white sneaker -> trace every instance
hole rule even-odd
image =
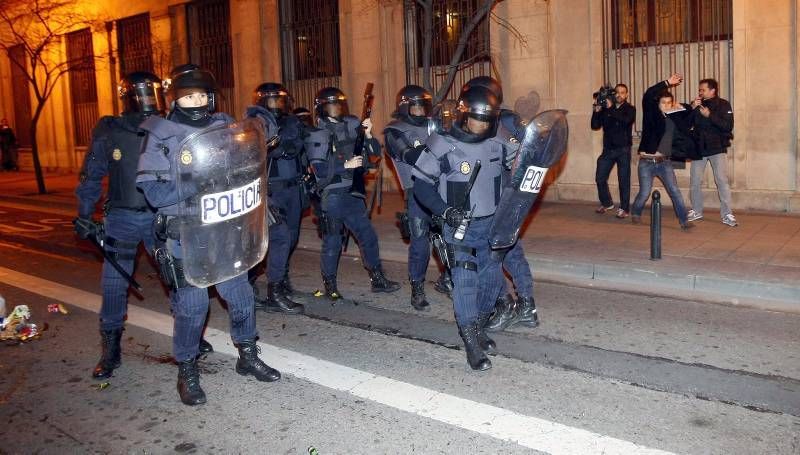
[[[703,219],[703,215],[702,214],[698,214],[694,209],[692,209],[687,212],[687,219],[689,222],[698,221]]]
[[[734,227],[738,226],[738,224],[733,214],[727,214],[726,216],[722,218],[722,223],[723,223],[729,226]]]

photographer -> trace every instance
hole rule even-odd
[[[624,84],[617,84],[614,88],[604,87],[594,94],[594,110],[591,120],[591,129],[596,130],[603,129],[603,150],[597,161],[596,178],[600,206],[595,213],[602,214],[615,208],[613,203],[608,184],[608,179],[612,169],[616,163],[618,177],[620,197],[620,205],[615,217],[622,219],[628,217],[630,198],[631,154],[632,136],[632,127],[635,121],[636,109],[627,102],[628,96],[628,87]]]
[[[707,162],[711,163],[714,178],[720,201],[720,212],[722,223],[735,228],[738,224],[731,210],[731,194],[727,174],[727,162],[726,158],[727,148],[730,144],[734,122],[731,105],[727,100],[717,97],[718,83],[713,79],[704,79],[699,82],[698,95],[691,105],[693,109],[691,115],[698,150],[701,158],[692,161],[690,175],[690,197],[692,208],[688,216],[690,221],[699,221],[703,219],[703,197],[701,185]]]

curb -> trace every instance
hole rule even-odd
[[[753,308],[772,311],[800,314],[800,279],[795,285],[777,282],[732,279],[721,275],[686,273],[649,269],[638,263],[576,262],[557,258],[526,255],[536,280],[568,285],[634,293],[644,295],[673,298]],[[305,250],[319,252],[321,245],[314,229],[302,229],[297,247]],[[393,248],[394,244],[381,244],[381,259],[389,261],[407,263],[406,252]],[[348,257],[360,257],[356,242],[350,242],[354,247],[342,255]],[[433,257],[430,264],[435,264]]]

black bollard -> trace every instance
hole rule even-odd
[[[661,214],[662,210],[661,205],[661,196],[659,191],[655,190],[652,195],[651,216],[650,232],[651,248],[651,260],[656,260],[661,259]]]

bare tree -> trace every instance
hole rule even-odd
[[[482,0],[474,14],[462,30],[450,60],[446,68],[446,74],[445,81],[434,95],[434,103],[438,103],[445,98],[451,87],[458,71],[463,63],[463,57],[471,35],[480,24],[491,12],[495,5],[503,0]],[[422,20],[423,24],[422,36],[423,40],[422,54],[423,78],[423,86],[428,90],[432,91],[431,75],[432,71],[431,58],[431,51],[434,35],[433,25],[434,5],[434,0],[414,0],[422,8],[423,14]]]
[[[80,58],[69,60],[61,51],[61,37],[68,32],[88,27],[102,26],[101,22],[87,18],[85,12],[80,11],[75,0],[0,0],[0,48],[9,56],[9,60],[24,74],[35,96],[36,104],[33,110],[30,127],[31,149],[39,194],[47,193],[39,157],[37,134],[38,122],[45,106],[61,77],[71,70],[84,68],[93,63],[92,59]],[[22,58],[15,58],[9,50],[19,45],[23,49]],[[28,92],[14,96],[29,96]]]

